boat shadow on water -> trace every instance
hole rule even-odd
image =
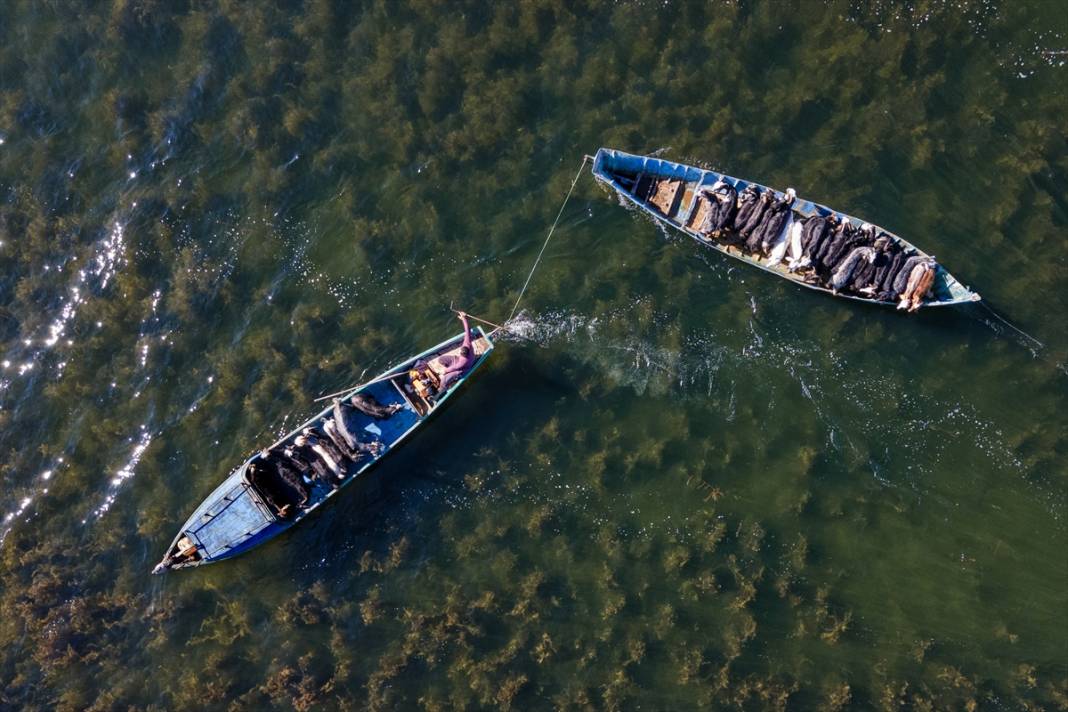
[[[532,431],[554,416],[561,398],[573,395],[564,380],[554,378],[543,360],[529,350],[510,348],[493,367],[481,372],[464,398],[454,399],[442,406],[442,426],[431,428],[396,451],[366,477],[358,477],[331,505],[300,527],[239,561],[255,576],[268,576],[279,570],[289,570],[296,578],[312,580],[326,570],[346,571],[360,566],[366,552],[385,552],[402,534],[417,550],[439,539],[442,517],[449,511],[468,506],[479,494],[469,488],[465,478],[473,472],[509,458],[508,452],[527,437],[515,428],[516,423],[528,423]]]

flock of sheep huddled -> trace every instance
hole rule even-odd
[[[834,291],[881,301],[898,302],[898,308],[916,311],[932,288],[937,272],[936,260],[900,243],[868,223],[856,227],[847,216],[831,213],[802,216],[792,208],[796,195],[792,187],[780,198],[771,190],[762,191],[754,185],[748,185],[740,193],[728,182],[722,180],[699,190],[689,226],[702,237],[736,249],[772,268],[785,262],[790,272],[797,272],[806,282],[818,284]]]

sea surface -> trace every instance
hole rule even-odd
[[[1057,0],[866,2],[265,2],[5,0],[0,6],[0,710],[1068,709],[1068,5]],[[148,574],[194,507],[248,454],[314,413],[312,398],[359,382],[459,331],[450,305],[495,322],[506,319],[574,177],[578,182],[513,321],[484,367],[418,436],[298,528],[236,560],[159,577]],[[906,315],[805,291],[661,229],[594,182],[582,158],[603,146],[690,162],[785,189],[869,220],[914,241],[985,298],[983,304]]]

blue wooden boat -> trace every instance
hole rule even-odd
[[[281,510],[279,493],[265,491],[268,483],[257,479],[251,466],[262,458],[260,452],[255,453],[233,472],[205,499],[184,524],[153,573],[199,566],[237,556],[275,537],[300,522],[338,493],[344,487],[385,457],[436,413],[486,359],[495,346],[481,327],[471,329],[474,364],[443,393],[432,399],[423,399],[412,386],[408,373],[416,362],[424,359],[435,372],[441,370],[440,357],[457,354],[463,341],[463,333],[397,365],[371,381],[340,396],[343,401],[357,394],[369,395],[382,406],[395,412],[384,418],[375,418],[360,412],[347,413],[346,419],[349,432],[360,434],[362,440],[378,443],[379,451],[343,466],[345,476],[336,489],[318,481],[312,483],[307,503],[298,507],[293,501],[285,512]],[[333,416],[333,403],[267,448],[274,449],[291,444],[304,428],[320,425]]]
[[[601,147],[594,158],[592,171],[596,179],[612,188],[624,198],[658,221],[690,236],[702,244],[807,288],[858,301],[891,306],[896,303],[843,292],[836,293],[824,285],[795,272],[790,272],[785,264],[769,265],[768,261],[703,235],[694,228],[700,189],[722,181],[734,186],[740,194],[746,186],[752,185],[781,199],[784,194],[765,186],[724,174],[658,158],[630,154]],[[980,301],[980,295],[963,285],[939,264],[928,297],[923,301],[922,306],[945,306]],[[820,204],[797,197],[792,207],[795,217],[803,218],[813,215],[836,215],[840,218],[848,218],[856,226],[864,221]],[[906,240],[886,230],[882,230],[888,237],[921,256],[928,256]],[[649,189],[650,183],[669,182],[671,190],[656,195]]]

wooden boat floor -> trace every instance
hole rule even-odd
[[[227,552],[232,542],[240,540],[247,535],[261,530],[272,522],[273,518],[253,497],[243,482],[237,481],[214,505],[198,517],[198,524],[187,529],[185,533],[208,557],[215,557]]]
[[[377,420],[362,413],[351,415],[346,419],[354,433],[363,430],[370,435],[374,435],[385,444],[391,445],[418,421],[419,417],[403,399],[399,393],[388,383],[383,382],[369,386],[365,392],[373,396],[377,401],[386,406],[400,403],[404,407],[389,418],[381,420]]]
[[[654,179],[652,176],[645,174],[639,174],[635,183],[633,194],[638,200],[645,201],[654,185]]]

